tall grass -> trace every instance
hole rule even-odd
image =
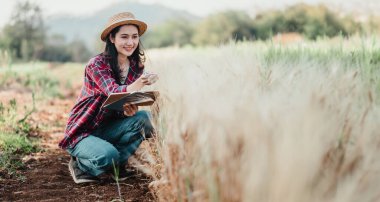
[[[155,180],[151,185],[160,201],[327,201],[380,201],[380,146],[380,124],[379,93],[380,89],[379,72],[380,45],[373,40],[355,39],[350,40],[338,39],[337,41],[315,42],[284,46],[268,43],[252,43],[232,44],[216,48],[152,50],[148,52],[148,68],[159,73],[160,77],[157,88],[161,91],[161,103],[159,115],[156,120],[159,136],[156,146],[159,165],[152,166]]]

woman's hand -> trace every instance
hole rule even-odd
[[[154,83],[158,80],[158,75],[153,73],[145,73],[143,74],[131,84],[127,87],[127,92],[132,92],[141,90],[145,85],[150,85]]]
[[[124,115],[127,116],[131,116],[135,115],[138,110],[138,106],[136,105],[124,104],[123,107],[124,111]]]
[[[158,80],[158,75],[154,73],[147,72],[143,72],[145,73],[141,76],[143,84],[146,85],[150,85],[154,83]]]
[[[143,82],[142,76],[139,77],[139,78],[134,81],[134,82],[127,86],[127,92],[132,92],[141,90],[145,85]]]

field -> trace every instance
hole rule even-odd
[[[157,138],[143,144],[136,156],[130,159],[131,166],[137,174],[121,186],[121,197],[127,201],[298,201],[380,201],[380,158],[378,154],[380,146],[380,113],[379,109],[380,77],[380,44],[377,38],[335,39],[281,44],[269,42],[233,43],[217,47],[147,50],[147,70],[159,73],[160,79],[157,85],[147,88],[161,91],[161,95],[154,112],[154,120],[158,133]],[[1,154],[0,181],[1,200],[82,200],[86,201],[119,199],[116,184],[106,180],[99,184],[88,186],[77,186],[71,180],[67,169],[68,155],[57,148],[57,143],[63,134],[67,114],[74,102],[82,82],[84,64],[14,64],[2,53],[0,73],[1,128],[0,141]]]

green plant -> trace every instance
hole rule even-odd
[[[125,201],[122,198],[120,186],[119,181],[119,167],[115,165],[115,163],[113,159],[112,160],[113,166],[114,178],[116,182],[118,194],[119,198],[118,199],[114,199],[111,201],[122,201],[120,202]]]
[[[32,141],[25,135],[12,134],[6,133],[0,133],[0,151],[1,155],[0,162],[0,170],[5,169],[8,174],[12,175],[17,174],[17,170],[23,167],[23,164],[21,158],[25,155],[35,152],[39,150],[36,144]]]
[[[32,139],[28,138],[28,136],[33,128],[27,121],[27,118],[36,110],[35,105],[35,99],[33,93],[33,108],[28,110],[25,106],[25,115],[21,119],[17,119],[17,103],[16,99],[11,99],[7,107],[2,103],[0,103],[0,128],[2,132],[0,132],[0,151],[1,155],[0,162],[0,170],[4,170],[10,175],[15,175],[20,178],[23,177],[17,174],[17,169],[24,167],[21,159],[23,156],[34,152],[39,151],[39,149],[36,144]]]

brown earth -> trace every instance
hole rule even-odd
[[[64,125],[67,118],[67,114],[75,99],[71,99],[67,100],[57,99],[47,101],[42,104],[40,103],[43,107],[37,107],[37,112],[33,113],[29,120],[31,124],[40,128],[37,133],[30,135],[37,136],[41,140],[40,145],[42,152],[32,154],[23,158],[25,165],[18,173],[25,178],[23,180],[18,177],[0,173],[0,201],[120,201],[118,191],[117,185],[108,175],[101,176],[101,182],[90,184],[75,184],[70,175],[68,168],[69,155],[64,151],[56,147],[63,135]],[[129,167],[133,171],[130,177],[126,181],[120,182],[120,189],[123,201],[154,201],[155,199],[148,186],[152,179],[136,169]],[[13,96],[4,91],[0,93],[0,97],[5,98],[15,97],[19,100],[27,100],[17,93],[13,92]],[[22,105],[19,101],[18,104]]]

